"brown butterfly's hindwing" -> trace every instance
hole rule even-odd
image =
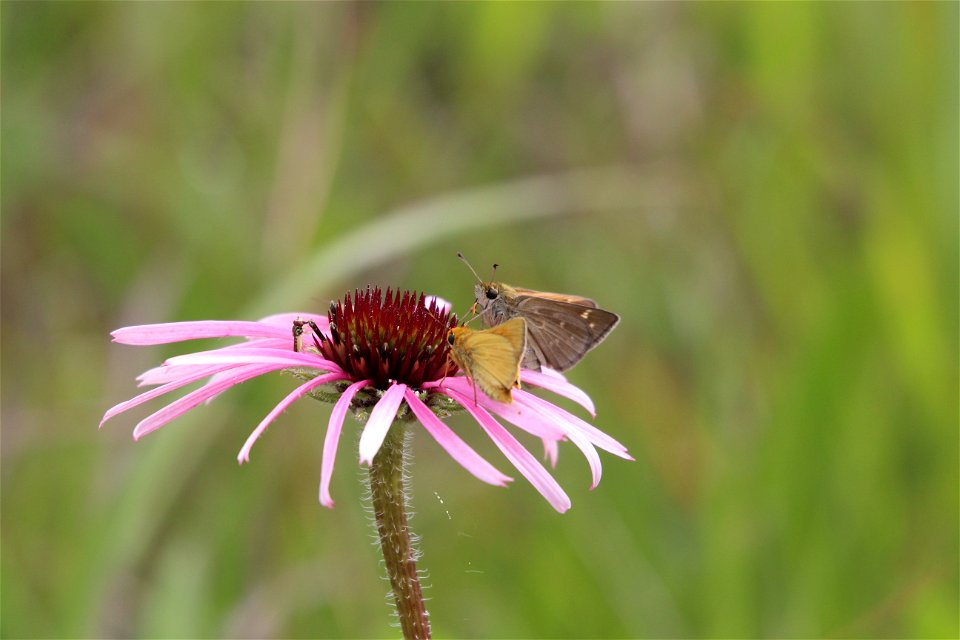
[[[572,368],[592,349],[605,339],[619,322],[619,315],[594,307],[588,307],[523,296],[517,304],[521,316],[528,320],[528,348],[523,361],[523,367],[538,370],[543,366],[562,372]]]

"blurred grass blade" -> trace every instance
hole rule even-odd
[[[589,211],[622,211],[661,202],[665,196],[672,200],[682,191],[677,185],[676,173],[668,171],[661,165],[638,166],[618,165],[530,177],[442,195],[396,209],[319,249],[300,268],[290,271],[285,279],[265,292],[244,317],[256,317],[282,309],[294,308],[310,299],[311,295],[364,270],[447,238],[475,229]]]

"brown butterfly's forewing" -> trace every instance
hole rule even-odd
[[[594,300],[574,295],[545,292],[518,287],[512,287],[513,292],[520,296],[528,296],[542,298],[559,302],[584,306],[594,308],[598,307]]]
[[[477,310],[485,325],[495,326],[517,316],[527,320],[528,344],[522,363],[524,368],[540,370],[543,365],[561,372],[568,370],[581,360],[588,351],[600,343],[619,322],[619,315],[599,308],[594,301],[584,297],[516,288],[497,282],[479,283],[475,288]]]

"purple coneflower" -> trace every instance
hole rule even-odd
[[[264,417],[240,450],[238,461],[247,462],[254,442],[288,406],[305,394],[334,403],[323,447],[319,499],[324,506],[334,507],[329,488],[335,456],[346,413],[350,409],[364,426],[359,443],[359,461],[370,466],[371,486],[382,542],[394,526],[406,535],[405,499],[399,480],[404,448],[402,429],[391,429],[391,425],[416,421],[465,469],[488,484],[503,486],[511,480],[483,458],[440,419],[455,411],[466,410],[525,478],[561,513],[570,508],[570,499],[541,463],[496,419],[495,415],[543,440],[545,454],[555,466],[559,442],[568,439],[584,453],[592,473],[592,488],[600,481],[601,466],[597,448],[632,460],[623,445],[573,414],[525,390],[514,390],[512,404],[499,403],[480,393],[475,404],[471,381],[460,374],[448,356],[447,331],[458,323],[447,306],[419,295],[368,288],[331,305],[328,316],[309,314],[279,314],[256,321],[198,321],[124,327],[113,332],[114,341],[138,346],[205,338],[242,337],[247,341],[215,349],[175,357],[139,376],[140,385],[162,385],[109,409],[100,424],[120,413],[186,385],[206,379],[207,383],[140,421],[132,433],[138,439],[233,386],[267,373],[284,369],[305,380]],[[429,637],[429,626],[420,599],[419,584],[397,585],[387,557],[403,631],[409,637]],[[523,370],[520,378],[526,387],[540,387],[573,400],[594,415],[594,406],[587,395],[558,374]],[[409,563],[406,580],[416,582],[415,553],[402,545],[398,564]],[[382,511],[391,512],[390,501],[401,505],[400,522],[381,522]],[[407,628],[403,599],[411,599],[413,627]],[[383,505],[378,504],[378,484],[381,493],[395,491],[397,495],[380,495]],[[383,544],[385,555],[393,544]]]

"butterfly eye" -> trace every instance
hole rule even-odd
[[[455,341],[455,337],[452,331],[451,333],[448,333],[448,342],[450,345],[454,345]]]
[[[487,288],[485,293],[487,298],[491,300],[493,300],[497,298],[499,294],[498,294],[497,290],[491,287],[492,288]]]

